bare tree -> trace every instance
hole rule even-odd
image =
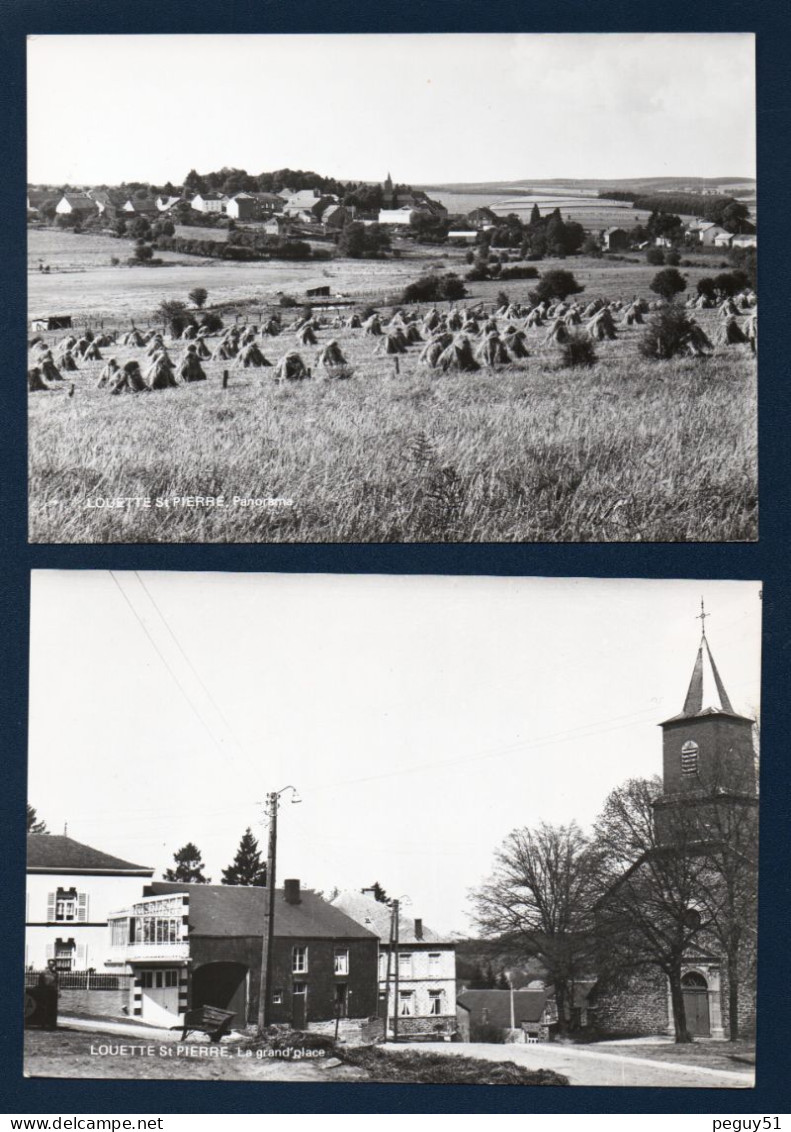
[[[594,902],[596,875],[589,842],[574,822],[564,826],[543,824],[536,829],[517,829],[510,834],[496,854],[494,871],[489,880],[471,894],[478,926],[486,937],[494,937],[520,953],[540,957],[555,989],[560,1029],[567,1029],[575,980],[588,972],[591,959],[591,914]]]
[[[711,910],[703,897],[708,865],[700,850],[700,824],[694,808],[671,803],[658,809],[656,805],[663,791],[660,779],[632,779],[609,794],[595,828],[602,895],[597,905],[597,929],[600,956],[620,970],[658,969],[666,975],[670,988],[676,1042],[689,1042],[681,979],[683,963],[690,948],[712,924]]]

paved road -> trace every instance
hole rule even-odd
[[[445,1044],[399,1043],[397,1047],[385,1046],[389,1050],[413,1049],[418,1051],[467,1056],[496,1061],[511,1060],[528,1068],[546,1068],[566,1075],[572,1085],[737,1088],[751,1088],[754,1084],[754,1073],[708,1069],[645,1058],[640,1058],[552,1044],[510,1045],[505,1046],[476,1043]]]

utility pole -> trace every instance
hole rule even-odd
[[[394,1042],[398,1042],[399,984],[399,899],[394,899],[392,903],[394,932],[393,946],[395,967],[394,982],[394,1009],[393,1028]]]
[[[393,911],[391,907],[390,928],[388,946],[386,968],[384,1012],[384,1031],[383,1040],[386,1044],[388,1034],[389,1016],[389,998],[390,988],[391,966],[393,954],[395,936]]]
[[[266,805],[269,823],[266,882],[267,887],[264,922],[262,936],[262,956],[259,993],[258,1016],[258,1030],[263,1030],[268,1023],[269,1007],[271,996],[272,941],[274,932],[275,879],[277,831],[278,794],[268,793]]]
[[[287,786],[276,792],[267,793],[266,807],[269,820],[269,836],[268,840],[265,913],[262,934],[262,958],[259,988],[258,1027],[260,1031],[268,1024],[271,999],[273,954],[275,931],[276,854],[277,846],[277,819],[280,796],[288,791],[292,792],[292,804],[300,803],[301,799],[293,786]]]

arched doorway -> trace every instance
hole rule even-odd
[[[243,964],[228,962],[212,962],[201,966],[194,971],[192,979],[192,1007],[196,1008],[207,1005],[234,1012],[235,1017],[231,1025],[242,1028],[247,1020],[247,982],[248,968]]]
[[[681,980],[685,1011],[687,1029],[693,1037],[711,1037],[709,1006],[709,997],[707,980],[702,974],[693,971],[685,974]]]

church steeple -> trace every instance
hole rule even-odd
[[[663,732],[663,784],[664,796],[694,795],[698,797],[727,790],[749,795],[755,793],[755,760],[752,738],[754,720],[734,710],[713,656],[705,630],[705,621],[708,616],[701,600],[701,637],[682,711],[661,724]]]

